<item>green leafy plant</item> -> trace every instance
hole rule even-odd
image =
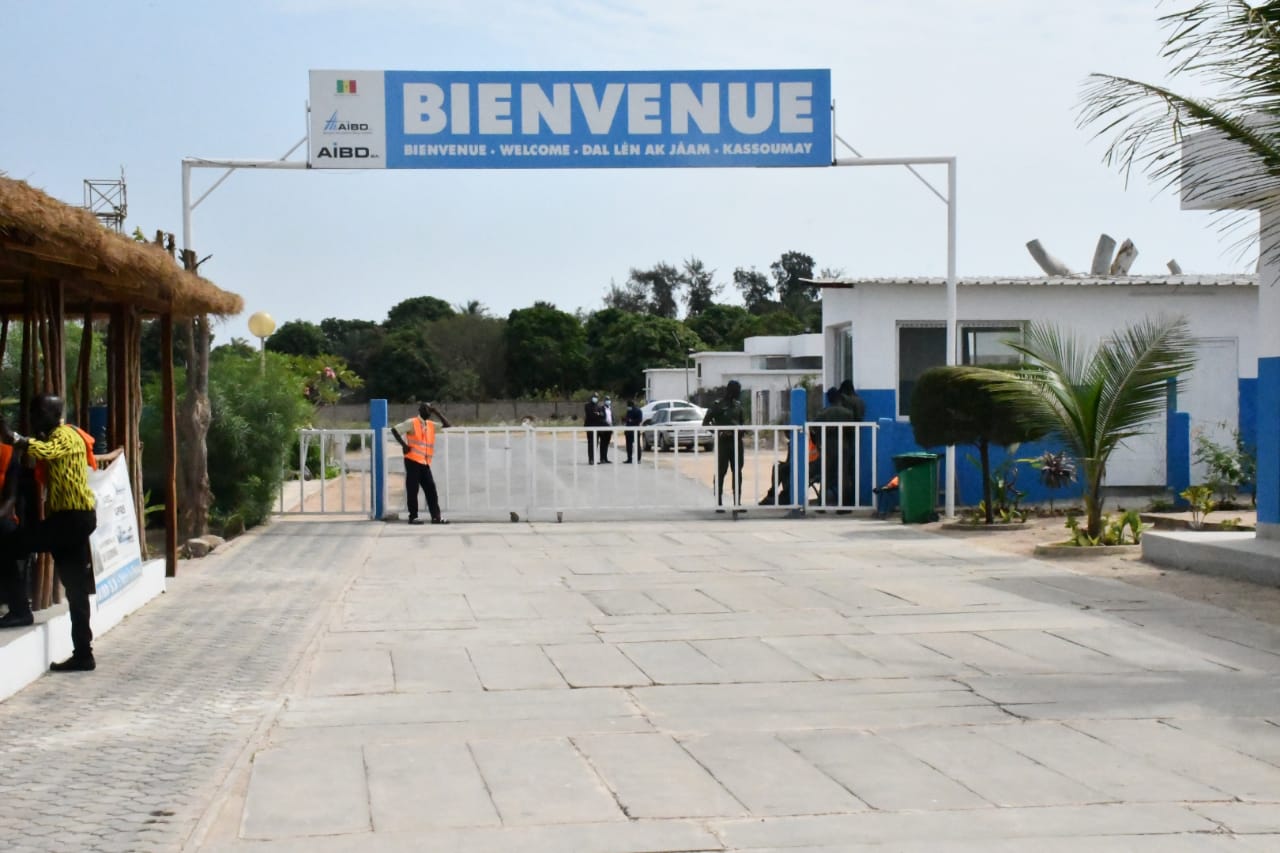
[[[1238,517],[1226,519],[1218,523],[1219,529],[1226,531],[1235,531],[1241,529],[1242,523],[1242,519]]]
[[[1237,428],[1233,433],[1233,447],[1226,447],[1202,432],[1195,435],[1194,461],[1206,465],[1208,474],[1207,484],[1218,497],[1218,505],[1223,506],[1234,503],[1234,499],[1241,489],[1253,485],[1256,480],[1256,453],[1243,439]],[[1252,498],[1256,504],[1256,494]]]
[[[1128,510],[1116,517],[1107,514],[1102,517],[1102,531],[1096,536],[1091,536],[1086,527],[1081,526],[1079,518],[1075,513],[1068,516],[1065,526],[1071,531],[1072,537],[1068,544],[1081,547],[1108,546],[1131,544],[1140,544],[1143,531],[1150,526],[1143,523],[1137,510]]]
[[[1061,489],[1073,482],[1076,477],[1076,465],[1067,452],[1058,452],[1046,451],[1038,457],[1019,459],[1018,462],[1026,462],[1039,472],[1040,481],[1047,489],[1054,490]],[[1054,502],[1051,494],[1049,500],[1049,512],[1051,516],[1054,512]]]
[[[1217,505],[1214,499],[1214,489],[1207,485],[1194,485],[1181,492],[1180,496],[1189,502],[1192,517],[1190,524],[1193,529],[1200,529],[1206,516],[1215,509]]]
[[[1026,513],[1019,505],[1026,492],[1016,489],[1018,468],[1015,460],[1011,457],[1005,459],[991,471],[987,490],[991,496],[990,512],[988,514],[986,500],[980,501],[977,507],[966,516],[969,523],[1020,523],[1025,521]],[[979,461],[967,453],[966,458],[976,466],[981,467]]]

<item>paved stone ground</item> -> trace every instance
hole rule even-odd
[[[96,644],[99,667],[94,673],[47,676],[0,705],[0,848],[9,851],[167,851],[180,849],[216,793],[216,789],[263,720],[275,714],[286,679],[295,668],[324,611],[363,563],[380,529],[374,526],[332,528],[283,524],[233,543],[224,552],[203,562],[184,562],[168,593],[128,619]]]
[[[828,519],[423,526],[288,521],[238,543],[180,581],[171,594],[104,638],[102,670],[89,676],[47,678],[0,707],[0,836],[39,849],[266,851],[907,851],[1280,850],[1280,630],[1217,608],[893,523]]]

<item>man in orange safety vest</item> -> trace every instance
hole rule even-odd
[[[425,402],[419,405],[418,416],[404,421],[392,427],[391,432],[404,450],[405,482],[409,519],[408,524],[424,524],[419,517],[418,491],[420,487],[425,494],[432,524],[448,524],[447,520],[442,517],[431,467],[434,450],[436,425],[431,416],[436,415],[445,429],[451,426],[444,414],[433,405]]]

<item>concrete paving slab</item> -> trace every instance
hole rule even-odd
[[[390,650],[382,649],[365,650],[328,650],[319,652],[314,659],[309,676],[308,693],[315,696],[328,696],[392,692],[396,686]]]
[[[387,641],[394,643],[389,649],[392,660],[396,692],[434,692],[479,691],[483,688],[466,648],[424,648],[419,644],[413,644],[397,635]]]
[[[240,836],[247,839],[293,838],[363,832],[371,830],[369,803],[362,750],[349,748],[319,752],[302,748],[266,749],[255,756]]]
[[[983,729],[969,728],[961,731],[923,730],[901,730],[880,733],[882,737],[973,791],[992,804],[1002,807],[1057,806],[1110,802],[1114,798],[1093,785],[1079,782],[998,741],[978,736]]]
[[[750,810],[717,780],[714,775],[674,739],[666,734],[619,734],[576,738],[576,744],[613,791],[621,808],[629,818],[701,818],[745,815]]]
[[[854,843],[879,843],[894,849],[913,841],[934,845],[932,849],[950,849],[950,845],[969,841],[983,843],[1013,839],[1076,839],[1076,850],[1092,850],[1078,839],[1112,836],[1158,835],[1162,837],[1186,833],[1212,833],[1218,828],[1213,822],[1178,804],[1102,804],[1029,808],[1008,808],[955,811],[864,812],[829,816],[768,818],[714,823],[714,830],[729,849],[792,848],[808,845],[837,847]],[[1022,849],[1039,849],[1024,841]]]
[[[1255,759],[1155,720],[1083,720],[1071,723],[1072,727],[1152,763],[1214,788],[1227,796],[1249,801],[1274,802],[1280,789],[1280,768]]]
[[[544,646],[543,649],[566,683],[575,688],[648,685],[652,683],[650,678],[630,661],[617,647],[597,642],[593,643],[560,644]]]
[[[946,810],[982,808],[991,804],[959,782],[880,736],[865,732],[840,731],[786,732],[781,739],[871,808],[886,811],[907,809]]]
[[[752,814],[773,816],[839,813],[857,811],[866,806],[846,788],[771,733],[748,732],[694,736],[683,739],[680,744]]]
[[[367,776],[372,830],[378,832],[418,831],[462,827],[501,826],[498,812],[467,744],[453,741],[420,743],[411,741],[400,741],[393,744],[369,744],[363,751]]]
[[[476,647],[469,647],[469,655],[484,688],[491,691],[504,690],[525,690],[564,687],[565,681],[540,646],[528,646]]]
[[[508,826],[625,821],[626,817],[610,792],[570,740],[557,738],[544,740],[504,741],[479,741],[471,743],[471,751],[503,824]]]
[[[692,821],[665,821],[638,821],[522,827],[449,829],[352,835],[294,841],[256,842],[235,841],[219,843],[202,848],[210,853],[368,853],[371,849],[383,853],[422,853],[426,851],[466,851],[472,853],[640,853],[667,851],[674,853],[700,853],[725,850],[719,840],[707,829]]]

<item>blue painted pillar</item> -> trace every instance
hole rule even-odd
[[[794,501],[800,504],[802,514],[807,503],[807,491],[805,481],[808,465],[808,454],[807,437],[803,429],[807,419],[807,391],[802,388],[793,388],[790,393],[790,424],[799,428],[791,431],[789,454],[791,460],[790,469],[791,483],[789,491]]]
[[[96,405],[88,407],[88,423],[86,429],[95,437],[95,445],[94,450],[95,454],[105,454],[108,450],[106,439],[108,428],[108,407],[104,405]]]
[[[1167,416],[1166,439],[1166,471],[1167,487],[1172,491],[1174,506],[1185,507],[1189,504],[1181,495],[1191,484],[1190,414],[1185,412],[1170,411]]]
[[[370,426],[373,431],[373,461],[372,465],[373,515],[374,520],[384,519],[386,513],[385,498],[387,493],[386,484],[385,433],[388,426],[388,405],[386,399],[372,399],[370,403]]]
[[[1280,211],[1264,209],[1261,214],[1258,280],[1259,301],[1257,318],[1258,328],[1257,422],[1256,427],[1257,455],[1257,538],[1280,540],[1280,283]]]
[[[1258,364],[1256,441],[1257,439],[1257,506],[1258,534],[1260,538],[1280,539],[1280,356],[1259,358]],[[1278,287],[1260,281],[1259,291]]]

